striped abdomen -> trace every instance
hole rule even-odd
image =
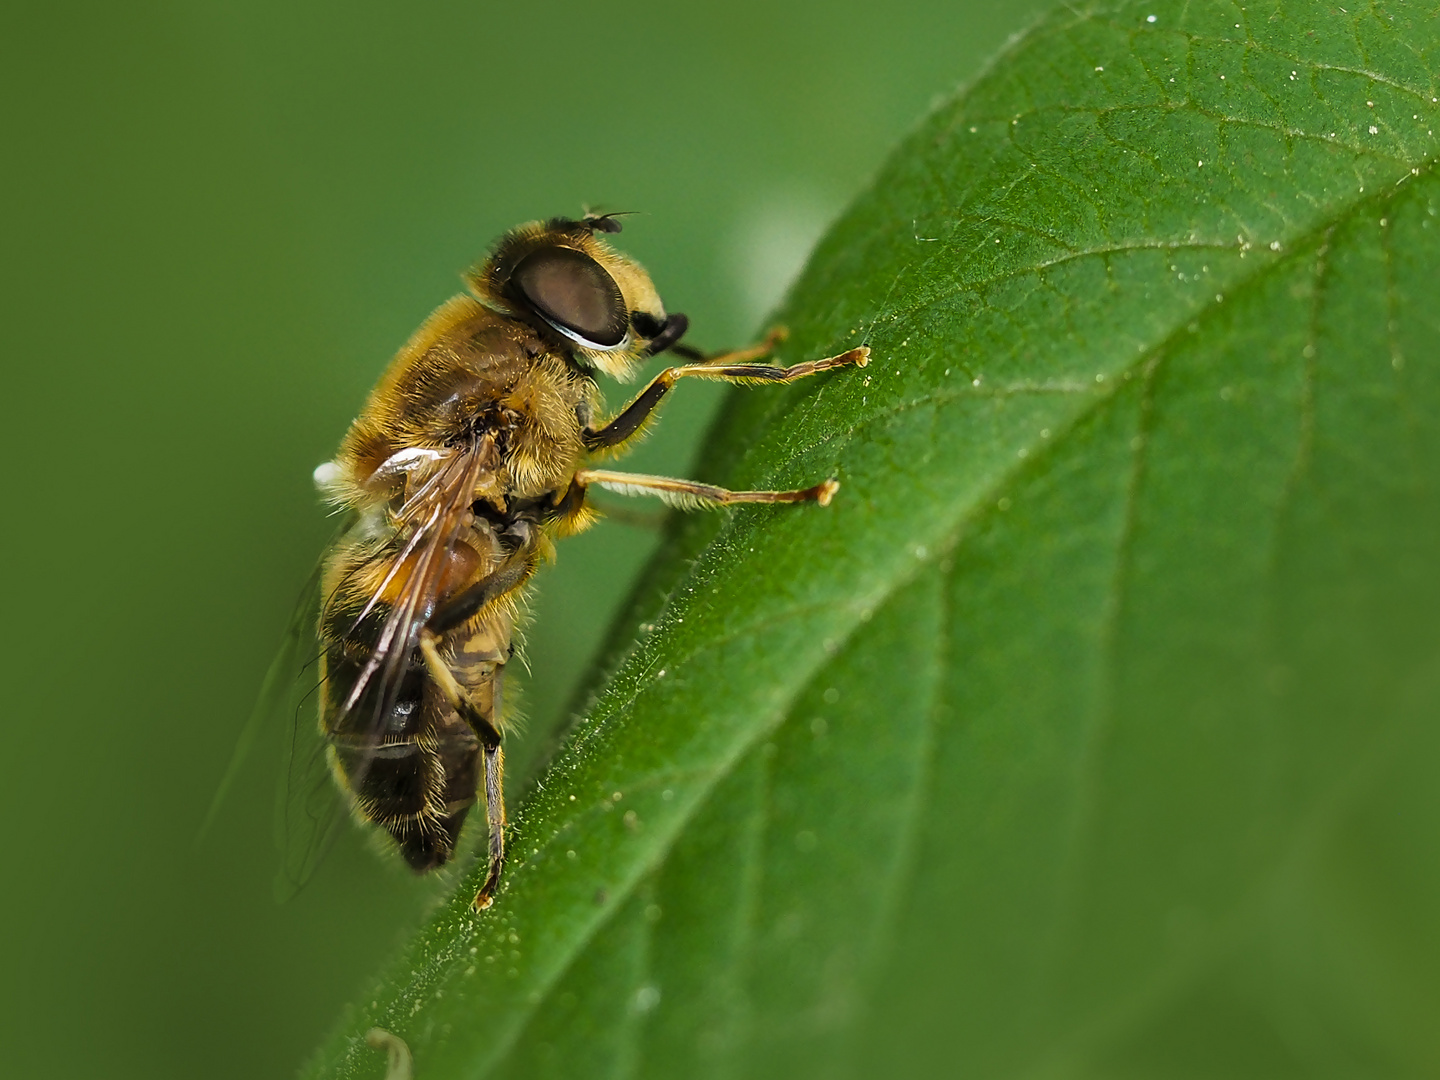
[[[457,714],[427,669],[418,648],[413,651],[387,694],[383,694],[384,679],[373,677],[354,708],[342,716],[340,710],[374,648],[364,629],[382,625],[386,612],[380,610],[328,650],[321,727],[329,742],[331,767],[358,815],[390,833],[406,861],[417,873],[437,868],[450,859],[466,816],[478,795],[480,742],[471,727]],[[498,718],[504,662],[509,655],[510,631],[507,618],[483,622],[459,640],[442,645],[441,657],[487,718]]]

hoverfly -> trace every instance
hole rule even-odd
[[[488,873],[473,902],[477,910],[488,907],[502,872],[505,842],[503,789],[504,675],[513,651],[518,598],[541,561],[553,555],[552,540],[585,529],[597,518],[585,499],[590,486],[653,496],[682,507],[829,501],[839,485],[831,478],[799,491],[732,491],[691,481],[597,469],[591,461],[635,439],[668,391],[682,378],[785,383],[834,368],[866,365],[867,347],[783,368],[762,364],[778,336],[757,347],[707,357],[678,343],[689,323],[683,314],[667,314],[647,273],[603,239],[622,228],[614,214],[524,224],[506,234],[464,278],[469,290],[438,307],[393,359],[332,460],[315,471],[326,499],[348,515],[349,525],[325,556],[320,569],[318,721],[329,769],[355,816],[387,832],[412,870],[424,873],[447,863],[482,784],[488,831]],[[688,362],[665,369],[625,408],[604,419],[596,373],[626,381],[642,359],[668,351]]]

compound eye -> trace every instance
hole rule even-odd
[[[628,322],[628,315],[622,294],[614,279],[593,259],[581,252],[569,248],[551,247],[537,250],[524,258],[515,269],[511,279],[537,311],[560,330],[568,331],[584,342],[603,347],[618,346],[625,338]]]

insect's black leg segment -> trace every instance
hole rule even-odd
[[[435,611],[426,624],[426,629],[436,635],[442,635],[466,622],[492,601],[516,589],[528,579],[535,567],[535,544],[533,536],[523,544],[495,571],[458,593]]]
[[[598,514],[586,505],[587,491],[584,485],[575,481],[573,478],[564,491],[546,510],[544,519],[550,535],[558,537],[574,535],[585,530],[597,520]]]
[[[534,570],[539,537],[538,531],[525,535],[521,543],[499,568],[454,597],[433,614],[421,634],[421,651],[430,673],[449,701],[478,737],[483,765],[488,839],[488,874],[473,902],[476,911],[489,907],[503,867],[505,844],[505,811],[503,789],[503,753],[498,725],[501,716],[504,664],[497,663],[493,672],[491,715],[486,717],[469,693],[461,686],[439,652],[439,637],[469,620],[491,602],[520,586]]]
[[[456,595],[434,613],[426,625],[434,633],[443,634],[466,622],[481,610],[485,605],[517,588],[529,577],[533,568],[528,560],[511,558],[495,572]]]
[[[587,450],[597,450],[617,446],[632,437],[645,423],[664,397],[674,385],[678,368],[669,368],[662,372],[616,417],[599,429],[587,428],[582,434],[583,443]]]

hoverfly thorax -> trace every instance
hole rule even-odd
[[[631,378],[639,361],[676,343],[689,325],[685,315],[668,315],[649,276],[640,265],[612,248],[598,233],[619,233],[620,222],[608,216],[588,216],[579,220],[556,218],[520,226],[502,238],[488,257],[466,275],[467,284],[478,300],[500,313],[521,318],[554,337],[584,363],[622,381]]]

